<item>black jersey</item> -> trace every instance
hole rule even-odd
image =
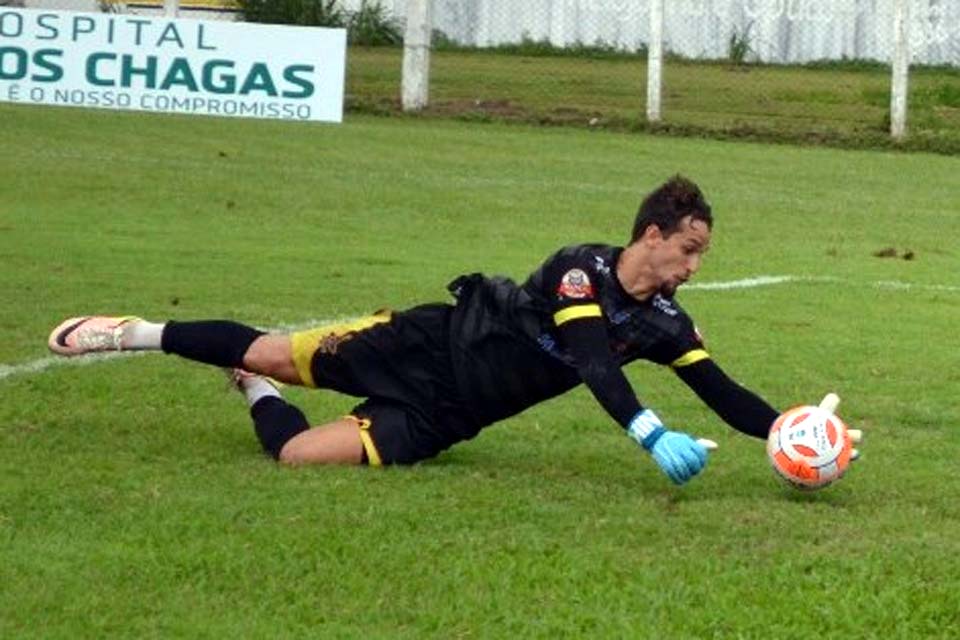
[[[707,357],[691,318],[671,299],[657,294],[642,302],[631,297],[621,286],[616,276],[616,263],[622,248],[597,244],[566,247],[548,258],[521,286],[508,279],[474,274],[456,279],[449,287],[457,298],[450,329],[451,352],[458,385],[472,412],[485,424],[500,420],[573,388],[583,381],[570,348],[560,338],[559,326],[579,317],[602,317],[608,337],[606,346],[619,366],[641,358],[661,364],[679,366]]]

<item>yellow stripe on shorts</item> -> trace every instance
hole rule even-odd
[[[568,307],[557,312],[553,316],[556,326],[559,326],[571,320],[590,317],[602,317],[602,311],[598,304],[593,303]]]
[[[694,349],[684,354],[684,355],[670,363],[670,366],[674,368],[679,368],[691,365],[702,360],[710,358],[709,354],[704,349]]]
[[[359,428],[359,433],[362,444],[366,453],[369,466],[382,466],[382,460],[369,431],[371,424],[371,420],[349,415],[344,418],[354,421]]]
[[[344,323],[332,324],[297,332],[291,334],[291,345],[294,364],[304,386],[313,387],[317,386],[312,374],[311,365],[314,354],[327,342],[339,338],[343,338],[349,334],[361,331],[390,320],[391,314],[387,311]]]

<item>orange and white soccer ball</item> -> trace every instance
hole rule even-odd
[[[824,487],[842,476],[850,463],[852,452],[852,441],[845,423],[831,411],[821,407],[804,405],[787,410],[776,419],[769,433],[767,443],[767,453],[774,469],[781,477],[794,486],[803,489],[816,489]]]

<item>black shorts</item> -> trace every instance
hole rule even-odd
[[[454,378],[449,349],[449,324],[452,306],[435,303],[392,314],[384,312],[346,324],[332,325],[297,333],[292,336],[294,361],[306,386],[325,388],[367,399],[353,409],[351,417],[357,421],[369,464],[411,464],[434,456],[458,442],[474,437],[481,429],[464,405]]]

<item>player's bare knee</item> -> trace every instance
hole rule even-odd
[[[268,370],[276,367],[281,358],[281,355],[276,335],[269,334],[265,334],[258,337],[249,347],[244,355],[243,360],[244,367],[252,371],[269,374]]]
[[[297,375],[293,359],[289,336],[280,334],[264,334],[256,339],[250,346],[244,356],[243,360],[244,368],[254,372],[273,377],[286,382],[297,382],[290,377]]]
[[[297,434],[285,442],[276,456],[277,462],[287,465],[326,464],[363,464],[363,448],[356,424],[350,421],[343,420],[306,430]]]
[[[281,449],[277,458],[277,462],[280,464],[290,466],[295,466],[303,464],[303,459],[296,445],[289,442]]]
[[[287,441],[280,450],[279,454],[276,458],[277,462],[284,465],[295,466],[314,463],[323,462],[318,453],[316,445],[311,442],[312,436],[311,430],[306,430]]]

